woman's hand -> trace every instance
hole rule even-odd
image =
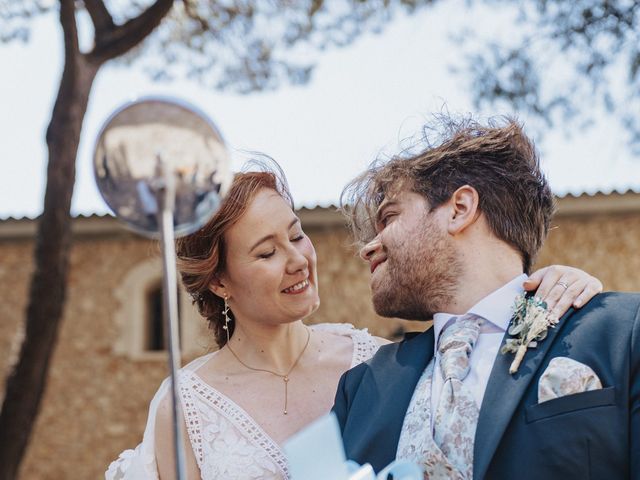
[[[572,306],[579,309],[597,294],[603,291],[603,284],[596,278],[577,268],[559,265],[553,265],[535,271],[524,283],[525,290],[530,291],[537,290],[535,295],[546,302],[550,311],[559,318]]]

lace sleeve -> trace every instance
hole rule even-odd
[[[377,351],[380,346],[374,337],[370,334],[366,328],[361,330],[355,329],[354,327],[352,337],[354,344],[354,349],[351,367],[355,366],[370,359]]]
[[[312,325],[312,328],[316,330],[327,331],[335,334],[349,336],[353,342],[353,354],[350,368],[351,368],[369,359],[377,352],[379,345],[375,338],[370,334],[366,328],[362,329],[356,329],[352,324],[344,323],[324,323]]]
[[[150,403],[148,417],[142,441],[135,449],[129,449],[122,452],[116,460],[111,463],[105,474],[105,480],[159,480],[155,454],[155,422],[159,405],[170,389],[170,379],[166,378],[163,382]],[[198,358],[182,368],[181,371],[194,371],[210,358],[212,354]]]
[[[122,452],[116,460],[111,463],[105,474],[105,480],[159,480],[155,456],[154,435],[155,422],[158,406],[169,390],[169,379],[166,379],[161,385],[150,404],[148,418],[142,442],[134,449],[129,449]]]
[[[118,459],[112,462],[105,474],[105,480],[158,480],[158,476],[154,453],[148,453],[143,442],[134,449],[128,449],[121,453]]]

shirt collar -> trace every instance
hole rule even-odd
[[[452,319],[469,315],[474,315],[490,322],[502,332],[506,331],[513,315],[513,306],[515,297],[524,292],[523,283],[527,278],[527,274],[521,274],[495,291],[486,296],[473,306],[463,315],[455,315],[448,313],[436,313],[434,316],[434,327],[435,345],[438,345],[439,336],[443,329]]]

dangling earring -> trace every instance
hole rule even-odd
[[[224,298],[224,308],[222,312],[224,317],[225,324],[222,328],[226,331],[227,341],[228,342],[230,341],[229,324],[231,320],[229,316],[229,310],[228,301],[227,303],[228,296],[226,295],[222,298]]]

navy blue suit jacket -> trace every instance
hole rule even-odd
[[[606,293],[597,296],[580,310],[570,310],[537,348],[528,350],[517,373],[510,375],[508,371],[513,355],[498,354],[491,373],[481,407],[474,449],[474,479],[481,479],[640,479],[640,294]],[[416,385],[434,352],[434,337],[431,329],[411,339],[382,347],[372,359],[346,372],[340,380],[334,406],[341,428],[347,456],[361,464],[370,462],[377,472],[394,460],[404,417]],[[579,393],[537,404],[538,381],[552,358],[560,356],[571,358],[592,368],[603,384],[603,389]]]

